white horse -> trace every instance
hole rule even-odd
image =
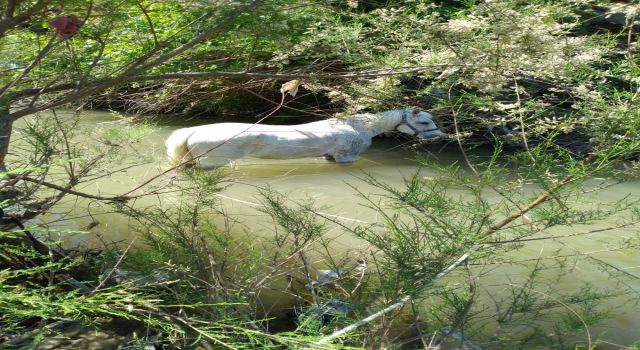
[[[179,129],[173,132],[165,142],[169,159],[175,164],[186,163],[196,164],[199,168],[210,168],[222,166],[244,156],[272,159],[286,159],[323,156],[338,163],[346,163],[353,162],[359,154],[370,146],[372,137],[385,132],[397,131],[423,139],[432,139],[444,136],[433,121],[430,113],[412,109],[402,109],[373,114],[359,114],[347,119],[338,119],[334,118],[300,125],[275,125],[232,123],[219,123]]]

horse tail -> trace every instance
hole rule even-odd
[[[171,134],[165,142],[168,157],[171,164],[175,166],[184,162],[192,159],[192,156],[188,147],[187,142],[189,137],[193,134],[193,130],[189,128],[183,128],[175,131]]]

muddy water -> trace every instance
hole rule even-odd
[[[267,186],[286,194],[293,201],[312,199],[321,212],[329,216],[336,215],[342,224],[351,226],[363,222],[381,222],[380,214],[364,205],[364,200],[356,193],[381,193],[362,181],[364,171],[379,180],[401,188],[403,178],[420,170],[425,177],[434,174],[434,170],[420,167],[413,159],[413,153],[402,149],[397,143],[387,140],[377,140],[372,148],[363,153],[358,161],[352,164],[342,165],[328,162],[321,158],[308,158],[285,161],[246,158],[239,160],[237,169],[229,170],[231,185],[220,193],[220,209],[235,219],[231,229],[243,234],[266,237],[273,231],[273,225],[264,214],[255,209],[260,200],[256,188]],[[90,232],[68,238],[72,244],[93,245],[101,240],[130,242],[135,234],[131,230],[129,221],[120,216],[108,213],[108,207],[69,197],[59,204],[53,211],[42,218],[40,222],[67,229]],[[80,185],[76,190],[105,195],[123,193],[167,168],[163,143],[169,133],[182,125],[158,127],[133,148],[125,160],[118,160],[111,170],[126,167],[126,171]],[[625,251],[605,252],[609,244],[631,235],[639,229],[624,228],[606,232],[564,239],[533,242],[510,257],[515,260],[541,256],[552,256],[558,246],[570,246],[570,250],[581,252],[600,252],[593,255],[626,272],[640,277],[640,258]],[[619,309],[616,316],[604,326],[591,331],[618,344],[628,344],[640,338],[640,307],[630,306],[621,314]],[[122,128],[127,126],[114,119],[112,114],[105,112],[86,112],[79,127],[87,129],[88,135],[82,142],[88,145],[97,142],[99,133],[111,128]],[[333,239],[332,248],[335,253],[347,252],[355,256],[369,247],[363,242],[345,233],[338,225],[330,224],[327,236]],[[573,271],[573,279],[563,280],[560,289],[567,291],[575,290],[585,283],[601,286],[605,277],[591,265],[576,265]],[[640,182],[630,182],[615,186],[588,198],[587,202],[603,202],[616,200],[629,195],[640,196]],[[504,275],[513,275],[515,281],[524,271],[519,265],[502,265],[482,279],[488,285],[504,281]],[[460,155],[454,148],[443,152],[434,147],[438,159],[443,165],[463,161]],[[172,203],[178,194],[140,198],[136,204],[140,206]],[[609,226],[611,222],[587,227],[578,226],[551,232],[548,234],[565,234]],[[508,291],[503,288],[494,288],[489,292],[497,296]],[[533,193],[536,189],[531,186],[524,186],[522,192]],[[637,279],[630,287],[640,292],[640,283]],[[591,186],[597,185],[600,180],[592,179]],[[613,299],[609,303],[619,303],[622,299]],[[475,154],[480,157],[489,155]]]

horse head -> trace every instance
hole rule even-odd
[[[446,136],[446,134],[439,130],[439,129],[433,120],[431,114],[417,109],[404,109],[402,112],[402,118],[400,123],[396,126],[396,130],[403,133],[411,136],[415,136],[421,139],[433,139]]]

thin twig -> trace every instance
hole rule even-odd
[[[526,150],[531,160],[531,161],[535,163],[535,160],[531,152],[529,147],[525,129],[524,119],[522,111],[521,97],[519,91],[519,86],[517,82],[517,79],[514,75],[513,79],[514,83],[514,90],[516,95],[517,101],[517,110],[518,112],[521,131],[520,132]]]
[[[103,285],[106,281],[108,281],[115,272],[134,243],[137,239],[137,236],[134,236],[134,237],[126,248],[121,254],[118,260],[107,274],[100,282],[91,292],[89,295],[92,295],[96,293]]]

